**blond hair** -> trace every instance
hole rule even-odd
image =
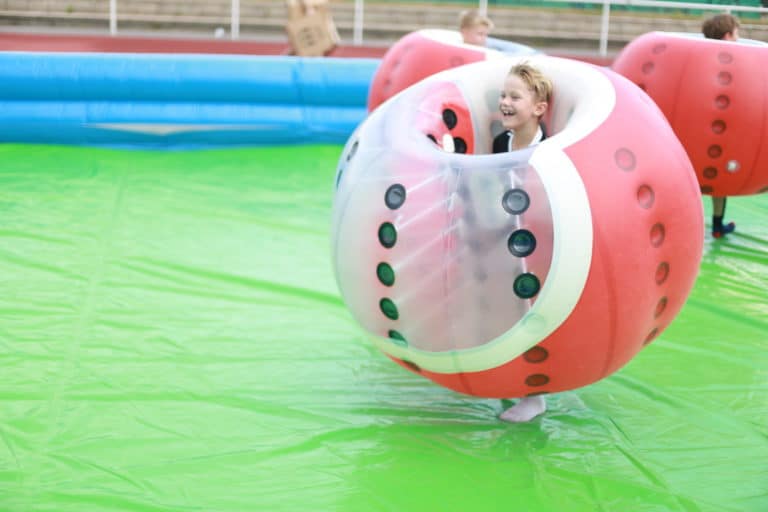
[[[474,9],[462,11],[459,16],[459,29],[467,29],[479,26],[484,26],[491,30],[493,29],[494,25],[492,21],[488,17],[483,15],[478,11]]]
[[[538,69],[526,62],[522,62],[513,66],[510,70],[508,74],[518,76],[533,92],[536,100],[550,103],[553,90],[553,85],[551,80]]]

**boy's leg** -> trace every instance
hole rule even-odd
[[[546,411],[546,403],[542,395],[523,397],[513,406],[503,412],[499,417],[502,420],[515,423],[526,422],[543,413]]]
[[[732,222],[724,225],[723,221],[726,205],[726,197],[712,197],[713,212],[712,223],[712,233],[713,237],[718,238],[735,230],[735,224]]]

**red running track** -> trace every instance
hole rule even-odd
[[[0,51],[74,52],[141,53],[202,53],[264,55],[286,55],[290,53],[290,45],[286,42],[234,41],[228,40],[179,38],[168,38],[133,36],[115,36],[0,32]],[[328,56],[351,58],[381,58],[389,48],[380,46],[338,46]],[[599,65],[610,65],[612,59],[593,56],[573,55],[563,52],[550,54],[586,61]]]
[[[139,53],[203,53],[265,55],[287,55],[291,51],[288,43],[207,39],[146,37],[140,36],[114,36],[59,34],[45,34],[0,32],[0,51],[76,52]],[[351,46],[342,46],[335,49],[330,55],[336,57],[382,57],[387,49],[383,47]]]

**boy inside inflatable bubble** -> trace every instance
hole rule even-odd
[[[553,88],[552,81],[540,71],[526,62],[522,62],[513,66],[505,79],[499,98],[499,106],[505,131],[493,139],[493,153],[500,153],[517,150],[537,144],[547,137],[541,119],[546,112],[550,102]],[[546,403],[542,395],[524,397],[500,415],[500,419],[511,422],[526,422],[546,411]]]
[[[703,210],[694,168],[661,111],[632,83],[609,70],[573,60],[538,55],[495,59],[461,66],[430,77],[383,102],[353,133],[341,154],[336,174],[331,239],[335,276],[345,304],[379,349],[402,368],[451,390],[471,396],[502,400],[496,417],[512,423],[532,420],[547,410],[543,395],[584,387],[614,373],[657,338],[681,308],[697,276],[703,245]]]
[[[493,153],[509,152],[536,145],[546,138],[545,128],[542,122],[542,116],[546,113],[551,100],[553,88],[552,81],[538,69],[524,61],[513,66],[505,78],[499,97],[499,110],[504,131],[493,139]],[[500,414],[500,419],[510,422],[526,422],[546,411],[546,403],[542,395],[522,397],[516,404]]]

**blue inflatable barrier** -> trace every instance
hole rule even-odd
[[[0,52],[0,142],[159,146],[291,144],[306,142],[343,143],[366,115],[366,105],[371,79],[379,63],[377,59],[304,58],[284,56],[52,53]]]

